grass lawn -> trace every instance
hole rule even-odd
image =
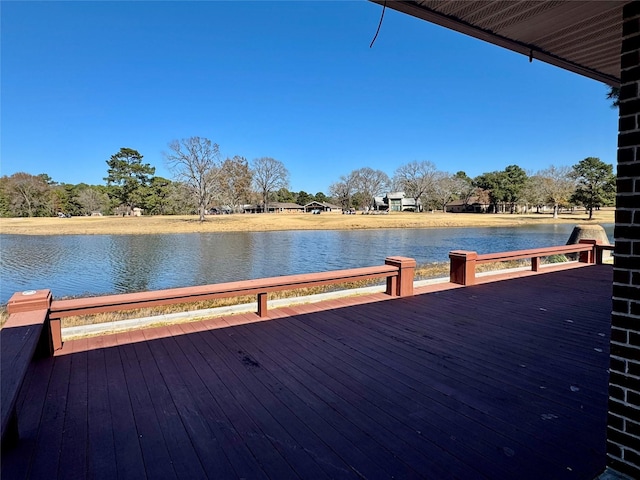
[[[375,215],[344,215],[336,213],[327,213],[319,215],[307,214],[241,214],[208,216],[204,222],[199,222],[197,216],[87,217],[59,218],[3,218],[0,223],[0,233],[9,234],[39,235],[80,234],[151,234],[217,232],[265,231],[286,230],[333,230],[399,228],[472,227],[501,226],[512,226],[562,223],[567,224],[587,224],[614,223],[614,208],[609,208],[594,212],[594,218],[590,221],[583,210],[561,214],[558,219],[553,219],[551,214],[470,214],[448,213],[395,213]]]

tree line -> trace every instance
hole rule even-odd
[[[399,166],[390,178],[384,171],[364,167],[342,176],[329,187],[329,196],[323,193],[291,192],[289,188],[289,173],[283,163],[271,157],[257,158],[250,162],[242,156],[221,158],[219,145],[206,138],[191,137],[172,141],[164,155],[173,179],[155,176],[155,167],[143,161],[143,156],[132,148],[122,148],[107,160],[107,173],[104,185],[73,184],[57,183],[47,174],[34,175],[22,172],[0,178],[0,215],[6,217],[53,216],[57,215],[130,214],[137,207],[152,215],[197,214],[202,221],[213,208],[220,208],[227,212],[241,212],[246,204],[259,204],[267,211],[269,202],[289,202],[304,205],[312,201],[335,203],[345,209],[367,209],[375,207],[374,197],[397,191],[418,200],[424,210],[445,210],[450,201],[459,200],[464,205],[478,203],[488,206],[487,210],[495,213],[539,210],[544,207],[552,207],[555,217],[561,208],[580,206],[588,210],[591,218],[594,209],[615,204],[615,180],[613,166],[593,157],[587,158],[570,167],[551,167],[529,174],[517,165],[507,166],[504,170],[488,172],[471,179],[463,170],[454,174],[438,170],[433,162],[415,161]]]
[[[551,207],[555,218],[561,208],[585,207],[592,219],[593,210],[603,206],[615,205],[615,178],[612,165],[590,156],[571,167],[551,167],[529,174],[517,165],[507,166],[504,170],[484,173],[472,179],[463,170],[453,174],[438,170],[433,162],[425,161],[415,161],[398,167],[391,178],[385,172],[367,167],[355,170],[330,186],[331,197],[344,208],[374,208],[373,197],[391,191],[402,191],[409,197],[419,200],[424,209],[446,211],[446,205],[455,200],[461,200],[463,206],[475,203],[488,206],[486,211],[497,213],[535,210],[539,212],[543,207]]]

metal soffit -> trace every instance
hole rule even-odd
[[[620,50],[622,38],[622,8],[627,1],[494,1],[436,0],[414,1],[391,0],[370,0],[375,3],[460,32],[523,54],[533,60],[539,60],[614,86],[620,85]]]

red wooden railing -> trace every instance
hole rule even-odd
[[[525,259],[531,259],[531,271],[539,271],[541,267],[541,259],[545,257],[577,253],[579,263],[603,263],[603,250],[613,250],[614,246],[600,244],[593,240],[580,240],[580,243],[576,244],[532,249],[484,254],[478,254],[473,251],[453,251],[449,252],[450,262],[450,282],[465,285],[472,285],[476,283],[476,265],[481,264],[503,262]]]

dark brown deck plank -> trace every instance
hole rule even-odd
[[[342,435],[325,420],[327,405],[323,404],[318,408],[318,400],[300,392],[300,385],[292,382],[289,373],[278,375],[273,371],[288,372],[284,362],[276,363],[264,356],[253,335],[246,335],[244,329],[237,329],[224,342],[232,342],[234,348],[251,360],[249,371],[265,386],[258,391],[264,393],[268,392],[280,402],[283,408],[272,408],[278,415],[278,421],[287,429],[300,445],[314,457],[322,470],[332,478],[356,478],[362,475],[368,476],[377,471],[376,459],[365,456],[359,449],[357,445],[351,442]],[[269,398],[270,405],[277,405],[275,399]],[[354,466],[358,463],[365,466],[359,469]],[[266,339],[260,335],[258,342],[260,343]]]
[[[32,478],[54,478],[58,476],[58,469],[64,428],[64,424],[68,394],[71,363],[71,357],[53,358],[54,367],[49,382],[41,417],[39,423],[39,428],[32,461],[31,470],[28,475]]]
[[[292,330],[288,330],[284,335],[270,338],[274,333],[269,326],[247,335],[256,339],[256,349],[261,344],[271,357],[274,370],[283,372],[277,380],[290,386],[291,395],[299,396],[305,405],[313,405],[320,418],[326,417],[326,421],[342,435],[364,452],[365,457],[355,458],[348,463],[352,469],[364,474],[372,466],[383,471],[390,477],[418,475],[427,471],[438,476],[454,473],[468,477],[470,472],[465,470],[455,463],[448,463],[449,467],[445,468],[441,458],[427,457],[421,453],[420,448],[400,436],[398,431],[402,425],[390,424],[383,411],[376,415],[377,406],[373,404],[367,405],[367,399],[357,394],[353,389],[355,382],[349,385],[337,383],[336,379],[317,367],[319,360],[307,348],[298,349],[293,345]],[[303,386],[311,381],[312,392]],[[416,430],[410,430],[410,436],[416,436]],[[261,361],[267,361],[267,356],[260,356]],[[245,326],[247,330],[256,330],[251,326]],[[346,451],[341,454],[349,456],[351,452]]]
[[[178,478],[188,478],[193,479],[206,478],[206,474],[194,449],[191,441],[174,403],[157,360],[163,354],[157,350],[157,341],[151,340],[160,333],[160,329],[144,331],[146,341],[134,344],[135,351],[141,366],[141,370],[151,402],[150,407],[154,408],[158,421],[173,467]]]
[[[136,343],[129,343],[119,347],[131,404],[147,478],[177,478],[162,431],[159,424],[161,420],[156,415],[142,371],[146,366],[136,357]],[[140,332],[130,332],[128,340],[133,342],[138,338],[142,340],[145,336]]]
[[[307,427],[301,419],[292,412],[286,392],[276,392],[283,387],[276,385],[265,385],[260,373],[264,370],[247,347],[246,342],[237,342],[240,338],[236,336],[223,338],[219,335],[212,335],[214,341],[218,342],[219,348],[227,348],[248,372],[239,377],[240,382],[255,395],[255,402],[259,402],[264,410],[269,412],[274,420],[264,426],[273,432],[273,437],[278,443],[282,455],[297,473],[304,479],[313,476],[317,478],[335,478],[349,473],[344,468],[334,467],[342,463],[332,450],[320,440],[315,432]],[[234,369],[233,363],[229,362],[229,367]]]
[[[207,421],[208,426],[215,436],[216,440],[220,445],[221,452],[228,460],[237,478],[267,478],[260,464],[253,455],[244,439],[227,416],[227,412],[219,402],[222,393],[226,388],[220,381],[215,372],[209,368],[202,356],[198,343],[192,341],[200,336],[186,334],[197,324],[183,324],[175,326],[184,334],[175,336],[174,339],[184,355],[186,362],[181,365],[182,376],[192,394],[196,405],[200,410]]]
[[[403,359],[407,362],[406,366],[399,365],[398,371],[413,372],[414,378],[418,378],[421,371],[426,368],[440,381],[439,387],[446,392],[455,390],[457,384],[461,381],[477,390],[476,393],[481,393],[486,381],[480,382],[466,371],[471,369],[473,365],[463,365],[459,371],[449,368],[451,375],[443,375],[429,363],[423,363],[421,355],[414,353],[422,347],[414,343],[412,348],[401,342],[394,342],[394,337],[385,337],[369,328],[369,333],[373,332],[371,337],[362,337],[365,342],[359,342],[363,345],[366,345],[367,338],[373,342],[368,350],[361,351],[370,355],[379,355],[388,362],[386,359]],[[517,401],[521,395],[534,396],[538,394],[539,385],[535,385],[531,390],[525,389],[515,390],[511,399],[504,399],[512,402]],[[350,331],[348,324],[344,323],[340,326],[338,335],[350,334],[360,334],[361,330],[358,325]],[[452,352],[446,359],[447,364],[451,366],[455,365],[456,357]],[[372,312],[362,323],[367,323],[367,327],[373,322],[372,317],[377,312]],[[498,386],[502,385],[502,378],[488,378]],[[565,404],[559,403],[556,408],[565,409]],[[514,383],[505,383],[504,387],[508,387]],[[496,404],[495,399],[490,404]],[[567,385],[565,390],[570,391]],[[434,379],[430,375],[429,380]]]
[[[464,430],[448,419],[456,413],[450,409],[434,408],[434,403],[431,398],[422,404],[419,397],[424,393],[417,389],[409,389],[399,383],[395,372],[385,374],[384,365],[374,362],[362,363],[329,346],[331,340],[326,337],[318,337],[316,344],[310,335],[304,338],[300,338],[302,350],[317,352],[319,344],[325,349],[325,354],[312,356],[308,353],[304,354],[304,359],[308,359],[316,367],[321,368],[323,372],[340,385],[338,389],[341,395],[355,387],[364,393],[353,396],[352,401],[354,405],[366,406],[365,411],[375,416],[375,421],[383,424],[409,446],[421,451],[425,449],[430,441],[436,441],[438,445],[449,446],[456,443],[456,439],[452,437],[453,432]],[[449,448],[447,454],[439,453],[438,449],[431,445],[435,456],[442,462],[448,465],[466,461],[475,472],[458,473],[464,477],[484,475],[475,468],[482,463],[482,454],[470,450],[456,458],[449,457],[455,450]],[[497,475],[504,476],[505,470],[496,464],[487,475],[493,478]],[[471,442],[468,433],[465,437],[465,445]],[[301,321],[298,317],[291,321]],[[397,453],[402,459],[403,453]]]
[[[86,478],[88,470],[87,464],[88,454],[87,450],[88,440],[88,353],[83,351],[76,353],[72,348],[70,357],[71,367],[69,382],[69,389],[64,426],[64,431],[68,433],[63,436],[60,467],[58,478],[78,479]],[[85,342],[79,341],[72,346],[81,347]]]
[[[219,432],[217,437],[211,429],[210,424],[216,425],[207,414],[207,410],[202,410],[199,405],[201,399],[196,398],[192,391],[192,385],[187,382],[190,371],[190,366],[180,347],[172,336],[153,341],[153,351],[157,364],[180,419],[187,433],[204,472],[208,475],[220,478],[229,478],[236,475],[224,452],[225,445]]]
[[[28,478],[31,467],[40,428],[40,423],[53,370],[54,363],[53,358],[43,358],[32,361],[27,373],[17,404],[20,436],[20,442],[11,450],[10,455],[3,454],[1,463],[2,469],[1,478],[21,479]]]
[[[379,353],[382,359],[381,365],[394,368],[385,379],[390,382],[394,382],[394,378],[401,378],[412,388],[403,394],[412,401],[416,401],[415,397],[415,393],[421,394],[428,391],[432,386],[433,380],[430,374],[427,381],[422,380],[418,373],[414,373],[408,377],[402,376],[401,370],[407,370],[413,363],[409,365],[403,365],[396,362],[395,367],[392,361],[387,359],[395,356],[394,352]],[[461,398],[455,383],[453,382],[445,387],[441,384],[437,386],[440,391],[440,395],[436,395],[432,392],[428,394],[428,398],[434,403],[440,402],[444,405],[455,406],[457,402],[461,402],[458,406],[458,412],[449,412],[449,416],[457,414],[471,408],[471,415],[467,418],[478,417],[478,405],[474,403],[467,398]],[[499,417],[495,416],[492,411],[485,412],[485,425],[491,425],[496,424]],[[349,359],[344,359],[333,352],[329,352],[344,366],[349,364]],[[509,440],[501,445],[511,445],[511,450],[513,450],[513,439],[504,437],[500,431],[502,438]],[[486,397],[486,394],[479,390],[476,393],[480,399]],[[379,367],[376,371],[376,376],[383,376],[383,369]],[[508,432],[510,426],[508,422],[503,420],[503,427],[507,427],[506,430]],[[402,390],[398,389],[395,394],[397,399],[399,396],[403,395]],[[468,428],[458,428],[452,431],[464,432]],[[502,446],[496,445],[496,450],[501,450]],[[468,383],[465,383],[465,389],[468,389]],[[440,415],[447,416],[445,411]],[[520,447],[528,448],[525,444]],[[410,395],[412,390],[414,395]],[[467,457],[468,453],[463,456]],[[371,381],[375,381],[372,377]],[[441,417],[433,417],[437,419]]]
[[[326,474],[322,471],[309,453],[300,447],[298,442],[292,436],[279,422],[277,416],[277,409],[283,407],[276,403],[272,404],[261,395],[270,395],[267,391],[262,389],[260,384],[247,371],[255,366],[253,361],[245,351],[229,349],[225,342],[220,341],[220,331],[211,331],[204,334],[204,339],[218,355],[217,370],[224,382],[235,386],[234,394],[237,402],[251,417],[262,432],[270,432],[268,435],[274,447],[280,454],[295,475],[306,478],[313,474],[319,478],[326,478]]]
[[[216,387],[216,398],[226,414],[227,420],[242,437],[245,443],[266,475],[271,478],[296,478],[297,474],[283,456],[278,443],[273,441],[268,431],[263,430],[265,424],[271,424],[268,413],[266,419],[259,418],[259,414],[263,413],[261,406],[239,383],[235,381],[235,376],[220,358],[225,352],[217,352],[207,337],[210,332],[206,331],[201,334],[191,337],[195,347],[202,355],[203,363],[200,367],[203,372]]]
[[[106,378],[111,418],[115,451],[116,466],[119,478],[144,478],[146,473],[132,406],[121,355],[121,350],[117,348],[104,348],[104,357],[106,368]]]
[[[102,346],[102,337],[98,337],[89,342],[94,344],[93,348],[87,352],[89,373],[87,390],[88,394],[87,402],[88,416],[88,453],[89,461],[88,470],[90,478],[98,478],[111,479],[117,477],[117,468],[114,438],[114,427],[109,397],[109,392],[105,359],[105,352]],[[73,354],[57,357],[57,362],[73,358]],[[67,410],[72,416],[75,412]]]
[[[546,363],[546,356],[542,355],[527,357],[523,347],[518,347],[518,352],[513,352],[513,345],[504,344],[496,354],[502,363],[493,365],[487,361],[483,363],[482,368],[477,367],[478,363],[469,362],[456,353],[455,345],[447,345],[446,339],[440,336],[435,346],[429,345],[430,353],[446,360],[447,364],[460,367],[451,378],[451,383],[459,380],[475,382],[483,387],[484,383],[477,379],[477,374],[490,378],[498,384],[515,387],[515,395],[522,391],[532,394],[535,398],[539,393],[540,379],[534,377],[544,377],[548,386],[561,389],[558,394],[559,403],[563,406],[576,400],[577,396],[565,379],[553,379],[550,372],[561,365]],[[366,319],[350,319],[351,322],[357,322],[361,324],[357,329],[361,327],[372,333],[372,340],[385,349],[393,349],[393,353],[400,357],[414,360],[427,345],[419,340],[420,330],[416,329],[409,333],[380,321],[377,317],[380,312],[373,312]],[[464,355],[468,357],[473,348],[466,345]],[[585,396],[590,390],[583,389],[581,401],[588,400]],[[548,344],[543,350],[548,352],[550,348]],[[598,401],[603,400],[599,396]]]

